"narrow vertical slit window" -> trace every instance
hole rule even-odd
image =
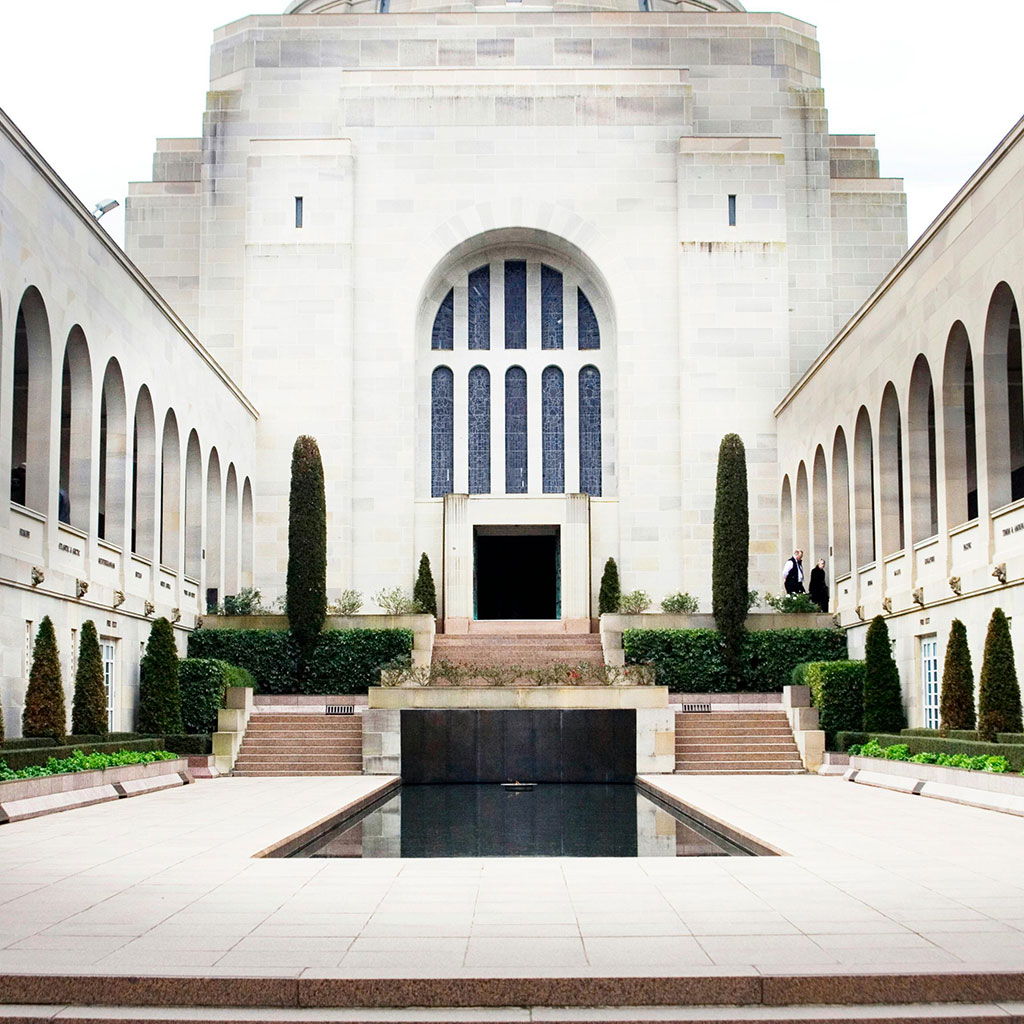
[[[453,491],[453,464],[454,460],[453,439],[454,415],[453,373],[449,367],[438,367],[433,372],[431,402],[431,496],[442,497]]]
[[[431,349],[436,350],[452,350],[454,334],[454,290],[450,289],[438,309],[433,323],[431,339]]]
[[[489,370],[482,366],[475,366],[470,371],[468,381],[468,448],[469,494],[490,494],[490,464],[491,456],[490,433],[491,405]]]
[[[564,494],[564,381],[562,369],[551,365],[542,372],[542,472],[544,493]]]
[[[485,265],[471,272],[468,276],[468,349],[473,350],[490,350],[490,267]]]
[[[557,270],[542,264],[541,269],[541,347],[545,350],[563,350],[564,327],[563,302],[563,274]]]
[[[507,260],[504,264],[505,349],[525,349],[527,345],[527,277],[526,262],[521,260]]]
[[[303,226],[304,206],[304,201],[303,197],[299,196],[295,198],[295,227],[300,230]]]
[[[599,370],[592,365],[581,368],[579,375],[579,422],[580,492],[599,498],[602,493],[601,378]]]
[[[737,196],[733,194],[728,195],[728,214],[729,226],[736,226],[737,222]]]
[[[579,350],[595,350],[600,349],[600,331],[596,315],[590,302],[583,290],[578,288],[577,292],[578,298],[578,346]]]
[[[506,493],[513,494],[526,493],[528,480],[527,421],[527,378],[524,368],[513,366],[507,371],[505,379],[505,437]]]

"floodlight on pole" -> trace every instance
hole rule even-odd
[[[115,199],[105,199],[97,202],[92,212],[92,216],[98,221],[107,213],[116,208],[120,205],[119,201]]]

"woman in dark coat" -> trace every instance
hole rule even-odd
[[[829,606],[829,590],[826,580],[824,559],[820,559],[811,571],[808,594],[819,607],[823,613],[827,613]]]

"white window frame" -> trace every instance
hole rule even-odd
[[[919,637],[920,663],[920,675],[922,698],[922,723],[925,728],[938,729],[940,724],[941,678],[939,663],[937,633]]]
[[[100,647],[104,673],[104,683],[107,695],[108,731],[116,731],[115,722],[117,707],[117,658],[118,654],[117,639],[113,637],[100,637]]]

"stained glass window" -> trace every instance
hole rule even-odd
[[[471,272],[468,276],[468,347],[472,350],[488,350],[490,346],[490,267],[486,265]]]
[[[528,454],[527,449],[527,379],[525,370],[518,366],[509,368],[505,377],[505,438],[506,494],[527,493]]]
[[[505,349],[525,349],[527,345],[527,281],[526,262],[521,260],[509,260],[504,263],[505,319]]]
[[[579,372],[579,437],[580,459],[580,492],[600,497],[602,491],[601,395],[601,380],[599,370],[593,366],[585,366]]]
[[[437,311],[433,325],[431,339],[431,349],[436,350],[453,350],[454,322],[454,293],[453,289],[448,292]]]
[[[541,391],[542,399],[542,472],[544,493],[564,493],[564,382],[562,370],[554,366],[549,366],[543,371]]]
[[[490,373],[485,367],[475,366],[469,371],[468,386],[468,450],[469,494],[490,494],[490,462],[491,458],[490,437]]]
[[[431,405],[431,493],[433,497],[442,497],[453,491],[453,420],[454,416],[453,373],[449,367],[438,367],[432,372]]]
[[[541,348],[548,350],[563,349],[563,277],[562,273],[546,265],[541,266]]]
[[[578,349],[583,350],[595,350],[600,349],[600,331],[597,319],[590,302],[582,289],[577,289],[578,301]]]

